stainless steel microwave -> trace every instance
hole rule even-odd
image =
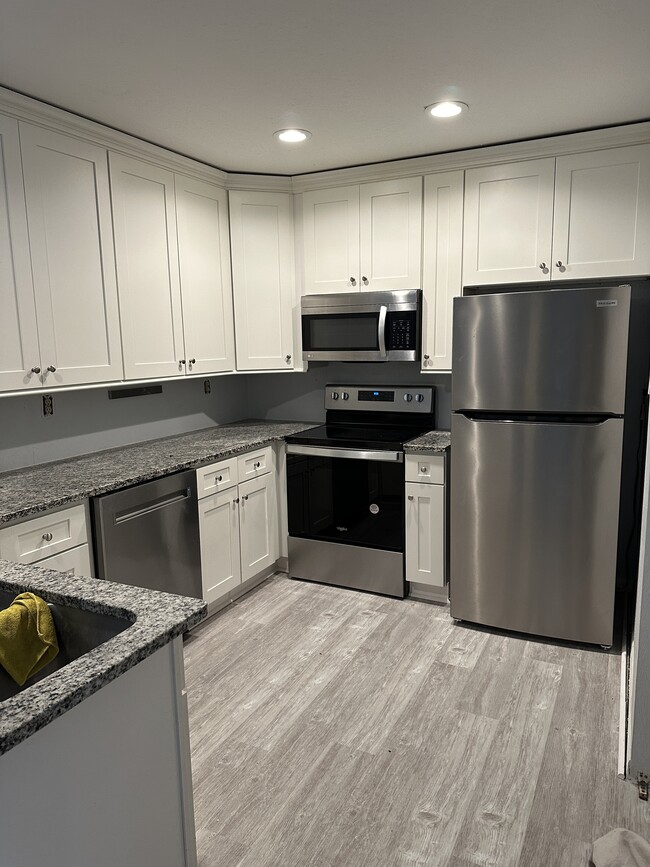
[[[308,361],[419,361],[421,340],[421,289],[412,290],[376,291],[304,296],[301,305],[303,358]]]

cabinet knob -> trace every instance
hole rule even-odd
[[[566,266],[565,266],[560,259],[556,263],[556,267],[562,272],[566,271]]]
[[[238,504],[240,502],[240,498],[236,498],[233,500],[233,504]]]
[[[179,365],[179,367],[181,367],[186,364],[186,360],[184,359],[180,359],[178,363]]]
[[[254,468],[257,469],[261,467],[261,461],[260,463],[259,461],[254,463]]]
[[[223,478],[220,474],[217,478],[217,481],[220,482],[224,479]]]
[[[242,497],[242,501],[244,501],[248,500],[249,496],[250,495],[245,495]]]
[[[352,286],[356,286],[356,280],[354,277],[350,277],[349,280],[350,285]]]
[[[430,355],[428,354],[424,354],[423,358],[425,362],[428,362],[430,358]]]
[[[37,366],[38,367],[33,367],[30,372],[36,374],[40,374],[41,372],[41,368]]]
[[[366,276],[362,276],[361,280],[362,280],[363,285],[369,285],[369,281],[367,277]]]
[[[547,274],[549,270],[546,262],[541,262],[539,265],[540,270],[545,274]]]
[[[408,499],[409,501],[413,501],[414,500],[414,496],[412,495],[408,495]]]
[[[189,358],[189,365],[191,366],[197,363],[195,358],[191,358],[190,360]]]
[[[52,540],[53,536],[51,532],[47,532],[42,535],[42,539],[47,542],[53,541]]]
[[[51,365],[47,367],[47,371],[52,373],[56,372],[56,367],[52,365]]]
[[[291,354],[287,354],[285,357],[286,362],[289,363],[291,362],[292,356]]]
[[[421,474],[422,473],[426,473],[428,470],[428,468],[424,466],[423,465],[420,469]]]

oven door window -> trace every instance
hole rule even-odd
[[[287,458],[288,514],[289,534],[293,536],[400,552],[404,551],[404,464],[289,454]]]
[[[379,350],[378,331],[378,312],[369,313],[351,313],[319,315],[302,315],[303,349],[307,352],[330,351]]]

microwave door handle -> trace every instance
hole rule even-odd
[[[382,305],[380,307],[378,323],[378,339],[379,351],[383,358],[387,356],[386,347],[386,333],[387,307],[388,306]]]

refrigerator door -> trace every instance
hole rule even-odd
[[[607,645],[612,644],[623,423],[623,419],[610,419],[594,424],[532,423],[474,420],[458,414],[452,416],[451,564],[450,595],[452,617],[490,626],[566,640]]]
[[[624,408],[631,290],[628,285],[608,288],[528,291],[454,298],[452,410],[594,413],[623,414]]]

